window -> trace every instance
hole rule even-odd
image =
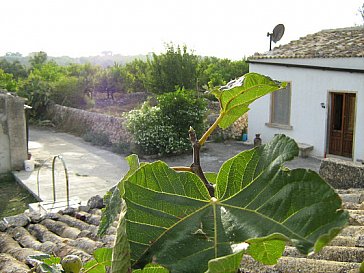
[[[291,85],[289,82],[286,87],[286,88],[276,91],[271,94],[271,103],[270,124],[273,125],[277,125],[290,126],[290,120],[291,98]]]

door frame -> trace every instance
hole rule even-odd
[[[357,91],[341,90],[328,90],[327,93],[327,100],[326,125],[325,150],[325,154],[324,156],[326,159],[327,155],[338,156],[329,153],[331,124],[332,102],[332,98],[331,94],[335,93],[350,94],[354,94],[355,96],[355,101],[353,113],[354,115],[354,120],[353,137],[352,142],[353,140],[352,149],[352,157],[337,156],[345,159],[349,159],[354,160],[355,156],[354,155],[355,151],[356,127],[357,115],[358,93]]]

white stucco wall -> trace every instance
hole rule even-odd
[[[289,130],[268,127],[264,124],[269,122],[270,116],[270,94],[258,100],[251,105],[251,109],[249,113],[248,138],[252,141],[256,133],[261,133],[262,142],[268,142],[276,133],[283,133],[293,138],[298,142],[310,144],[314,146],[313,155],[319,157],[324,157],[326,150],[329,102],[329,92],[354,92],[356,95],[356,114],[353,149],[353,161],[364,159],[364,73],[354,73],[322,70],[290,67],[251,63],[250,66],[250,72],[255,72],[270,76],[274,79],[284,81],[290,81],[292,86],[291,109],[291,119],[290,124],[293,128]],[[321,102],[325,103],[326,108],[321,107]]]

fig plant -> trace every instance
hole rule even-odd
[[[264,264],[275,264],[283,252],[287,241],[302,253],[306,254],[319,251],[338,234],[348,221],[348,213],[341,209],[341,200],[332,187],[327,184],[318,174],[310,170],[302,169],[289,170],[283,164],[298,155],[298,147],[294,140],[284,135],[278,135],[269,143],[240,153],[225,162],[217,173],[206,173],[202,170],[200,162],[200,149],[210,135],[219,126],[224,129],[229,126],[249,109],[249,105],[258,98],[282,88],[285,84],[274,81],[268,77],[254,73],[250,73],[213,92],[220,103],[221,110],[217,119],[199,140],[191,127],[189,132],[193,150],[193,161],[191,166],[171,167],[161,161],[150,163],[139,163],[137,156],[133,155],[127,158],[131,169],[122,180],[105,195],[106,204],[99,230],[99,235],[103,234],[120,213],[119,222],[112,260],[112,273],[143,272],[165,273],[163,272],[230,273],[239,272],[243,255],[248,254]]]
[[[68,255],[62,258],[53,256],[46,254],[36,255],[32,255],[28,257],[28,261],[30,261],[34,264],[36,264],[35,271],[34,272],[61,273],[96,273],[107,272],[107,268],[111,266],[112,249],[108,248],[100,248],[95,250],[93,254],[93,259],[85,263],[82,262],[80,258],[76,255]]]

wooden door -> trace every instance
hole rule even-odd
[[[331,154],[343,156],[348,157],[352,157],[353,137],[354,128],[355,112],[355,94],[349,93],[331,93],[331,105],[330,122],[329,145],[329,153]]]

